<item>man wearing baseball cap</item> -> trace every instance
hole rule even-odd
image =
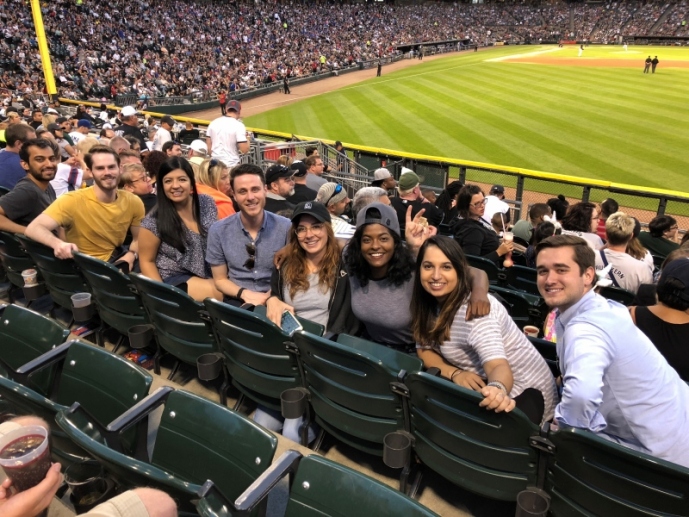
[[[306,185],[307,168],[304,162],[300,161],[296,161],[289,167],[293,174],[294,186],[294,194],[286,199],[291,203],[295,205],[305,201],[312,201],[316,199],[317,191],[310,188]]]
[[[91,122],[85,119],[82,119],[78,121],[76,130],[68,134],[75,145],[88,136],[90,130],[92,129],[93,125]]]
[[[240,155],[248,152],[250,147],[247,140],[246,129],[244,125],[239,119],[241,110],[241,106],[239,102],[235,100],[230,100],[226,106],[226,114],[214,120],[209,124],[206,135],[206,141],[211,157],[217,158],[225,163],[230,168],[240,163]]]
[[[166,142],[172,141],[172,136],[171,131],[174,127],[175,121],[171,116],[167,115],[162,117],[160,127],[156,132],[153,142],[152,149],[159,151],[163,151],[163,147]]]
[[[331,222],[335,235],[339,239],[349,240],[353,235],[356,228],[341,217],[347,208],[350,202],[346,189],[342,185],[332,182],[328,182],[321,186],[317,194],[316,201],[323,204],[331,215]]]
[[[194,139],[189,146],[187,157],[189,161],[192,165],[192,167],[196,167],[200,166],[202,162],[206,159],[208,153],[207,150],[207,146],[204,140],[198,139]]]
[[[437,227],[443,220],[444,213],[434,205],[427,201],[422,193],[420,186],[420,180],[417,174],[410,170],[408,170],[401,175],[398,182],[398,197],[391,198],[391,204],[397,213],[399,225],[402,229],[401,235],[404,235],[404,227],[406,220],[407,207],[412,206],[412,218],[422,209],[426,209],[423,215],[427,220],[429,225]]]
[[[267,187],[265,210],[281,215],[290,216],[295,205],[289,202],[286,198],[294,194],[294,181],[292,178],[292,172],[287,166],[276,164],[268,168],[266,172],[266,189]],[[280,212],[289,211],[287,215]]]
[[[149,153],[143,133],[139,128],[138,113],[134,107],[130,106],[126,106],[121,109],[120,115],[121,125],[115,128],[114,129],[116,136],[120,136],[123,137],[128,135],[137,139],[140,143],[141,154]]]
[[[393,189],[397,186],[397,182],[392,175],[388,169],[384,168],[379,168],[374,171],[374,178],[370,186],[382,188],[387,191]]]
[[[489,195],[485,197],[485,206],[484,215],[481,217],[490,225],[493,215],[499,212],[503,214],[504,220],[507,224],[510,220],[510,207],[507,203],[503,201],[505,197],[505,190],[503,186],[497,184],[492,186]]]

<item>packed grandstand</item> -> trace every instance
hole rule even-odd
[[[492,3],[438,3],[402,6],[373,3],[364,4],[242,3],[217,3],[176,0],[89,2],[57,0],[41,7],[60,96],[78,99],[110,99],[119,94],[134,93],[153,97],[189,95],[196,92],[235,91],[281,80],[284,76],[299,77],[323,70],[336,70],[363,61],[396,55],[400,46],[431,42],[460,40],[483,46],[501,42],[517,44],[564,40],[615,43],[637,36],[686,37],[689,33],[686,23],[687,2],[668,3],[663,1],[574,4],[564,2]],[[0,1],[0,88],[29,92],[43,92],[44,83],[30,6],[22,0]]]

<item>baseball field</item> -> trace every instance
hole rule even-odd
[[[249,117],[244,121],[250,126],[388,149],[477,161],[638,185],[689,192],[689,48],[630,46],[626,51],[620,46],[590,46],[578,57],[579,46],[513,46],[460,54],[421,64],[376,78],[372,68],[370,80]],[[655,73],[643,74],[644,60],[657,55],[660,62]]]

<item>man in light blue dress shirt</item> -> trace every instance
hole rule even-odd
[[[595,254],[584,240],[578,237],[561,235],[545,239],[536,247],[539,290],[548,305],[559,312],[556,321],[557,349],[562,375],[563,390],[561,400],[555,411],[555,424],[586,429],[612,441],[689,468],[689,387],[642,332],[637,329],[625,307],[595,294]]]

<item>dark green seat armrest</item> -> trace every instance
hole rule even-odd
[[[164,386],[159,388],[154,392],[126,411],[110,423],[106,428],[108,433],[113,433],[118,434],[123,432],[130,427],[148,416],[154,410],[165,403],[170,393],[174,391],[174,387]]]
[[[340,334],[337,339],[337,343],[357,349],[370,355],[380,360],[385,368],[395,374],[401,370],[409,372],[421,371],[423,363],[420,359],[379,344],[345,334]]]

